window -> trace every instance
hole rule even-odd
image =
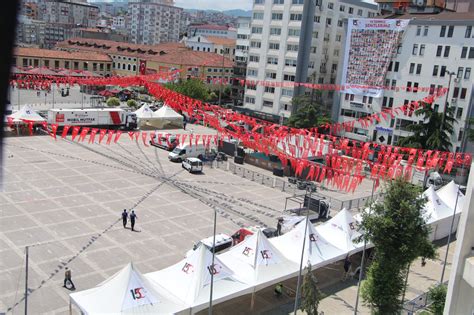
[[[84,62],[83,65],[83,70],[88,70],[88,62]]]
[[[315,16],[314,19],[315,24],[316,23],[320,23],[320,16]]]
[[[275,91],[275,87],[270,87],[266,86],[264,90],[266,94],[267,93],[272,93],[272,95]]]
[[[412,82],[408,81],[407,84],[406,92],[407,90],[407,92],[411,92],[412,88],[411,90]]]
[[[259,58],[260,60],[259,56],[254,55],[250,55],[249,57],[249,61],[252,62],[259,62]]]
[[[337,23],[338,27],[342,27],[343,25],[343,20],[339,19]]]
[[[453,98],[457,98],[459,95],[459,87],[455,87],[453,90]]]
[[[416,36],[421,36],[422,28],[423,27],[419,25],[418,27],[417,25]]]
[[[270,35],[281,35],[281,28],[270,28]]]
[[[264,13],[262,12],[254,12],[253,15],[253,19],[256,20],[262,20],[264,15]]]
[[[274,57],[268,57],[267,60],[267,64],[272,64],[277,65],[278,63],[278,58]]]
[[[300,5],[304,4],[304,0],[292,0],[292,4],[295,4]]]
[[[290,81],[294,82],[295,80],[295,75],[289,75],[285,74],[284,77],[284,81]]]
[[[262,105],[265,107],[273,107],[273,103],[272,101],[268,101],[264,100]]]
[[[274,50],[279,50],[279,43],[269,43],[269,49]]]
[[[349,14],[353,14],[354,8],[353,7],[349,7],[349,11],[348,12]]]
[[[462,60],[464,58],[466,58],[468,50],[468,47],[464,47],[462,49],[461,56]]]
[[[446,66],[441,66],[440,77],[445,77],[446,71]]]
[[[283,14],[281,13],[272,13],[272,20],[282,20],[283,16]]]
[[[467,67],[464,74],[464,79],[470,79],[471,69],[470,67]]]
[[[463,76],[464,68],[462,67],[458,67],[457,76],[458,79],[461,79]]]
[[[293,59],[285,59],[285,65],[287,66],[296,67],[297,63],[297,61]]]
[[[264,4],[264,0],[255,0],[254,3],[257,4]]]
[[[274,72],[267,72],[266,74],[266,78],[269,79],[276,79],[276,73]]]
[[[446,26],[441,26],[440,35],[440,37],[445,37],[446,33]]]
[[[433,71],[432,75],[434,76],[437,76],[438,75],[439,67],[440,66],[436,65],[433,67]]]
[[[288,32],[288,36],[300,36],[300,29],[289,29]]]
[[[334,8],[334,4],[332,2],[328,2],[328,9],[332,9],[331,10]]]
[[[429,27],[428,26],[424,26],[424,29],[423,36],[428,36]]]
[[[412,55],[417,55],[418,51],[418,44],[414,44],[413,47],[412,51]]]
[[[418,64],[417,66],[416,73],[417,75],[421,74],[422,64]]]
[[[290,14],[290,20],[293,21],[301,21],[302,19],[302,14]]]
[[[263,30],[263,28],[261,27],[252,27],[251,32],[254,34],[262,34]]]
[[[284,4],[284,0],[273,0],[273,4]]]
[[[447,37],[450,38],[453,36],[454,28],[454,26],[449,26]]]
[[[399,62],[395,62],[394,68],[394,72],[398,72],[399,70]]]
[[[414,82],[413,87],[413,92],[416,93],[418,92],[419,83],[418,82]]]
[[[257,76],[258,74],[258,70],[254,69],[250,69],[247,71],[247,75],[250,76]]]
[[[326,18],[326,25],[331,25],[332,21],[332,19],[330,18]]]
[[[450,50],[450,46],[445,46],[444,55],[444,57],[447,57],[445,58],[449,57]]]
[[[474,57],[474,47],[470,47],[469,52],[468,59],[473,59]]]
[[[299,48],[297,44],[288,44],[287,47],[287,51],[298,51],[298,47]]]
[[[437,48],[436,57],[440,57],[442,53],[442,49],[443,47],[442,45],[438,45]]]
[[[410,66],[409,70],[409,74],[413,74],[415,69],[415,63],[411,63]]]
[[[357,14],[358,16],[362,16],[363,14],[363,10],[362,9],[358,9],[358,13]]]
[[[421,44],[420,47],[419,55],[422,56],[424,56],[425,48],[425,44]]]
[[[70,67],[70,62],[69,61],[65,61],[64,65],[65,69],[69,69]]]
[[[459,119],[462,117],[463,109],[461,108],[457,108],[456,118]]]
[[[293,97],[293,93],[294,91],[290,89],[282,89],[282,95],[285,96]]]
[[[247,96],[246,95],[245,100],[246,103],[255,104],[255,99],[256,98]]]
[[[337,34],[335,38],[335,39],[337,42],[341,42],[342,38],[342,35],[338,34]]]
[[[340,5],[339,7],[339,11],[341,12],[345,12],[345,6],[344,5]]]
[[[470,38],[471,36],[472,30],[472,26],[467,26],[466,29],[465,34],[465,38]]]
[[[251,41],[250,46],[253,48],[261,48],[261,42],[253,41]]]
[[[467,92],[467,88],[462,88],[461,91],[460,99],[463,99],[463,101],[466,97]]]

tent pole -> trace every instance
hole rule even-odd
[[[453,217],[451,223],[450,229],[448,237],[446,252],[444,261],[443,266],[440,282],[440,284],[443,284],[444,277],[447,261],[449,250],[452,232],[454,224],[455,218],[459,195],[460,191],[459,190],[459,185],[457,185],[457,193],[455,205],[453,212]]]
[[[210,270],[209,270],[211,275],[210,290],[209,312],[209,315],[212,315],[212,311],[213,289],[214,271],[213,273],[215,257],[215,251],[216,231],[217,212],[215,209],[214,212],[214,218],[213,235],[213,239],[212,258],[212,262]]]

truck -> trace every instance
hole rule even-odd
[[[49,109],[47,115],[48,124],[57,124],[59,129],[60,129],[67,125],[72,126],[79,126],[100,128],[133,130],[137,128],[137,118],[135,113],[126,111],[119,108],[98,108],[76,109],[60,109]]]

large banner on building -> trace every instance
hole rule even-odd
[[[345,85],[344,93],[348,93],[376,97],[381,97],[384,84],[384,79],[392,57],[397,53],[397,49],[410,20],[390,19],[354,19],[350,18],[348,21],[348,28],[344,59],[344,64],[342,76],[342,84]]]

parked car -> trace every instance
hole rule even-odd
[[[164,149],[168,151],[173,151],[179,144],[179,139],[174,135],[168,135],[168,142],[165,134],[160,136],[162,137],[158,138],[158,134],[154,134],[152,139],[150,142],[151,145]]]
[[[233,245],[233,241],[231,237],[225,234],[216,234],[215,241],[215,253],[217,253],[231,247]],[[201,240],[192,247],[194,248],[190,250],[186,253],[186,257],[187,257],[195,250],[201,245],[202,245],[206,246],[212,253],[213,245],[213,236],[209,237]]]
[[[182,162],[182,167],[187,170],[191,173],[198,172],[202,172],[203,168],[203,164],[201,160],[197,158],[187,158],[183,161]]]

